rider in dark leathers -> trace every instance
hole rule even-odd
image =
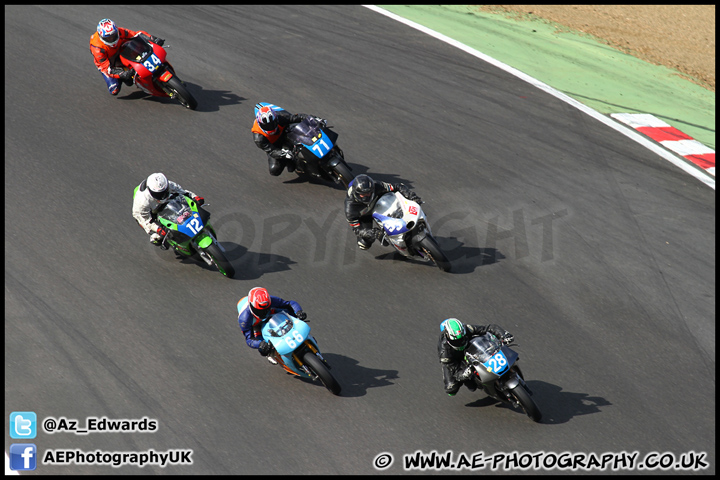
[[[353,232],[357,235],[359,248],[364,250],[369,248],[377,238],[382,236],[383,230],[379,228],[374,228],[372,213],[378,199],[387,192],[397,191],[410,200],[422,203],[422,199],[403,184],[392,184],[374,180],[366,174],[360,174],[350,182],[344,204],[346,218]]]
[[[464,363],[464,349],[471,338],[483,335],[488,332],[509,344],[513,339],[512,334],[496,324],[478,325],[465,324],[454,318],[442,321],[443,328],[438,341],[438,356],[442,368],[445,391],[450,396],[454,396],[464,383],[472,392],[477,388],[471,377],[473,372],[472,368]]]

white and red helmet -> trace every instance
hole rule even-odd
[[[102,42],[111,47],[115,46],[119,39],[119,32],[117,27],[113,21],[109,19],[102,19],[98,24],[97,29],[98,35]]]

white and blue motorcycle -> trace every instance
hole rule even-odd
[[[398,192],[388,192],[379,198],[374,208],[372,216],[375,224],[385,231],[381,241],[384,246],[392,245],[401,255],[410,258],[417,258],[422,261],[434,263],[437,267],[446,272],[450,271],[451,266],[449,261],[438,245],[432,234],[428,221],[419,203],[408,199]]]

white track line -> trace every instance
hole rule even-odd
[[[633,140],[657,154],[712,188],[715,189],[715,180],[688,163],[683,159],[678,158],[675,154],[658,145],[631,129],[609,117],[604,115],[540,81],[520,71],[447,36],[376,6],[372,5],[362,5],[367,8],[418,30],[464,51],[493,65],[550,94],[598,120],[613,129]]]

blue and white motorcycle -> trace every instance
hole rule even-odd
[[[341,386],[329,371],[330,367],[319,350],[316,340],[310,333],[310,328],[307,323],[285,312],[279,312],[272,315],[264,324],[261,331],[264,341],[271,344],[275,348],[270,354],[278,363],[284,369],[291,374],[315,380],[319,379],[326,388],[335,395],[340,395]]]
[[[472,378],[476,385],[493,398],[516,407],[521,407],[533,421],[539,422],[542,416],[538,407],[532,398],[532,394],[526,384],[522,373],[517,363],[519,355],[491,333],[472,338],[465,349],[465,363],[475,369]]]
[[[305,174],[342,184],[347,188],[354,177],[349,166],[345,161],[343,152],[337,145],[338,134],[327,127],[326,122],[320,122],[314,117],[307,117],[300,122],[288,126],[285,147],[293,153],[297,165],[295,172],[299,175]],[[276,107],[274,104],[262,102],[257,105]],[[255,109],[257,114],[258,107],[256,105]]]
[[[380,197],[375,206],[372,214],[375,224],[384,230],[384,235],[381,240],[383,245],[391,245],[402,255],[411,258],[417,258],[425,262],[432,262],[439,268],[446,272],[450,271],[451,266],[449,261],[440,248],[433,236],[428,222],[420,204],[406,198],[400,192],[389,192]]]

